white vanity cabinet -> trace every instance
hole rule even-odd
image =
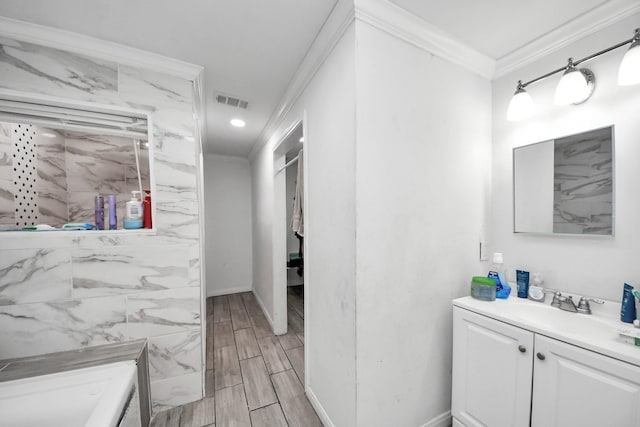
[[[453,426],[473,427],[477,426],[500,427],[506,426],[563,427],[640,426],[640,367],[536,333],[459,307],[454,307],[453,342],[452,406]]]
[[[541,335],[535,334],[535,353],[531,426],[536,427],[589,426],[600,426],[635,427],[640,426],[640,368],[630,364]]]
[[[452,416],[466,427],[496,426],[509,426],[518,427],[529,426],[532,383],[532,359],[534,340],[534,334],[530,332],[454,306],[453,332]]]

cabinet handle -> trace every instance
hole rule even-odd
[[[521,353],[525,353],[526,351],[526,347],[523,345],[519,345],[518,349]]]
[[[546,359],[545,355],[539,352],[537,354],[537,358],[540,360],[544,360]]]

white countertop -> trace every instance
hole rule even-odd
[[[542,303],[512,296],[505,300],[500,299],[490,302],[475,299],[469,296],[453,300],[453,305],[512,325],[529,331],[556,339],[636,365],[640,367],[640,347],[626,342],[618,335],[618,329],[631,329],[640,332],[630,324],[621,322],[618,317],[612,316],[616,311],[616,304],[618,316],[620,304],[608,301],[604,303],[609,306],[605,309],[596,310],[592,302],[593,315],[588,315],[564,311],[549,305],[549,301]]]

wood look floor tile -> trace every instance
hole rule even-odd
[[[269,376],[267,372],[265,364],[262,357],[258,356],[253,358],[240,361],[241,371],[249,410],[253,410],[265,406],[275,403],[278,401]]]
[[[287,350],[285,352],[294,370],[303,386],[305,382],[304,380],[305,376],[304,359],[304,347],[298,347],[293,349]]]
[[[206,325],[206,357],[205,363],[206,361],[206,369],[213,369],[213,365],[214,335],[213,327],[214,323],[212,321]]]
[[[230,321],[230,315],[229,304],[227,296],[217,296],[213,298],[213,323],[221,322]]]
[[[286,399],[280,402],[283,411],[290,427],[323,427],[323,425],[309,401],[305,395],[300,395],[289,399]]]
[[[205,375],[205,395],[206,397],[210,397],[214,396],[215,385],[214,380],[214,370],[212,369],[207,369]],[[212,354],[212,358],[213,360],[213,356]]]
[[[228,299],[230,310],[237,310],[244,309],[244,302],[241,294],[237,293],[236,294],[232,294],[228,295]]]
[[[214,323],[213,346],[214,350],[220,348],[230,346],[235,346],[235,342],[232,324],[229,320],[225,322]]]
[[[241,360],[262,355],[256,339],[252,328],[247,328],[235,331],[235,337],[238,355],[239,359]]]
[[[182,406],[182,411],[180,419],[180,427],[200,427],[210,425],[215,423],[215,410],[214,397],[210,397],[194,402]]]
[[[250,320],[253,327],[256,338],[261,338],[269,336],[274,336],[272,329],[265,316],[261,313],[260,315],[256,316],[250,316]]]
[[[213,316],[213,305],[214,307],[213,301],[213,297],[208,297],[206,300],[206,315],[209,316]]]
[[[237,352],[235,346],[231,347],[224,347],[214,350],[214,375],[215,389],[217,390],[228,387],[243,383],[242,380]]]
[[[304,395],[304,389],[293,369],[290,369],[270,375],[278,398],[281,401],[295,397],[300,395]]]
[[[278,338],[282,347],[285,351],[294,348],[302,346],[304,344],[300,340],[295,332],[289,331],[288,333],[283,335],[279,335]]]
[[[257,302],[254,295],[252,294],[248,294],[250,295],[243,295],[243,299],[245,306],[246,309],[250,317],[251,316],[256,316],[260,314],[262,314],[262,310]]]
[[[303,345],[304,345],[304,332],[299,332],[297,333],[296,334],[298,338],[299,338]]]
[[[176,407],[160,412],[155,415],[150,424],[151,427],[180,427],[180,420],[182,411],[182,407]]]
[[[295,311],[289,310],[287,314],[289,330],[296,332],[304,332],[304,321],[302,317],[298,315]]]
[[[301,317],[304,318],[304,288],[303,284],[298,286],[289,286],[287,289],[287,305]]]
[[[268,370],[271,374],[289,369],[293,368],[292,367],[277,337],[273,336],[274,337],[265,337],[258,340],[258,343]]]
[[[227,426],[240,427],[251,427],[251,423],[247,406],[244,389],[242,384],[217,390],[215,396],[216,420],[217,425],[223,427]]]
[[[253,427],[288,427],[288,426],[281,408],[279,404],[273,404],[250,412],[250,416]]]
[[[248,328],[252,326],[248,315],[246,311],[243,306],[241,309],[232,309],[230,313],[231,313],[231,317],[234,331],[236,330]]]
[[[274,374],[271,377],[283,411],[289,426],[302,426],[306,427],[315,426],[322,427],[322,424],[315,411],[306,397],[303,387],[297,376],[293,370],[289,370]]]

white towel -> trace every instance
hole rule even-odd
[[[303,178],[303,150],[301,149],[298,155],[297,170],[297,180],[295,198],[291,226],[292,230],[300,236],[304,236],[304,227],[303,204],[303,192],[304,187]]]

